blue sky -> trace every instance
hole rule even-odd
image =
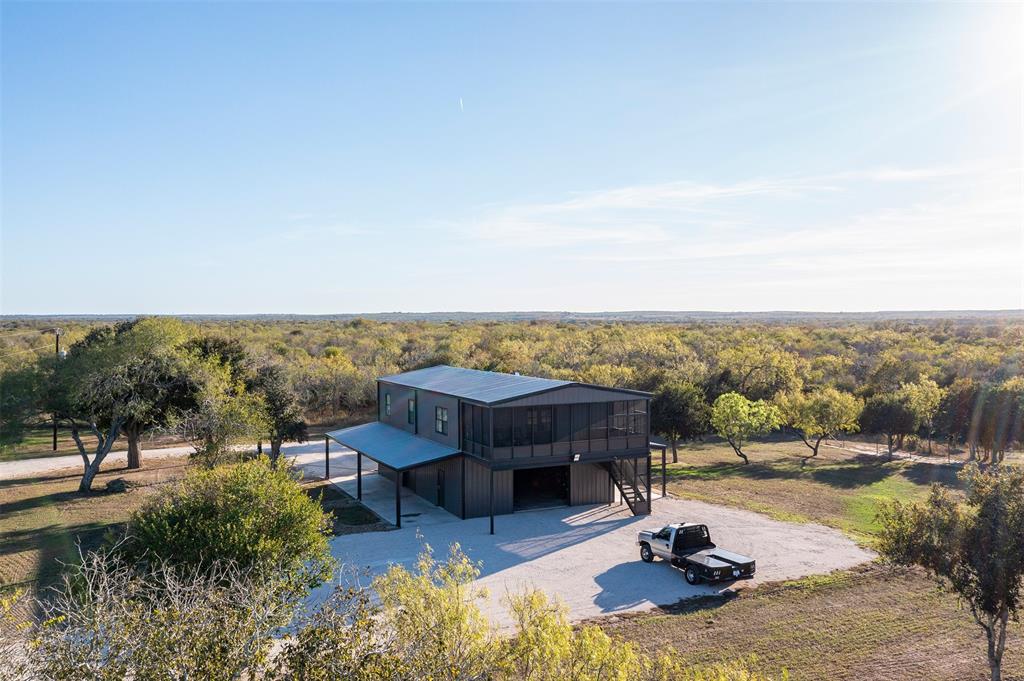
[[[4,3],[2,7],[2,313],[310,313],[463,310],[830,310],[1024,308],[1024,189],[1022,185],[1022,8],[1012,4],[310,4]]]

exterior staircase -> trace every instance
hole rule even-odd
[[[650,456],[636,459],[617,459],[602,465],[608,471],[615,486],[634,515],[646,515],[651,513],[650,460]]]

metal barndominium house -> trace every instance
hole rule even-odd
[[[650,393],[574,382],[444,366],[436,366],[377,379],[378,415],[377,421],[327,433],[327,446],[332,440],[357,452],[357,496],[362,494],[362,457],[376,461],[380,475],[395,482],[396,525],[401,523],[401,487],[405,488],[461,518],[489,516],[492,534],[495,515],[548,506],[611,503],[617,493],[635,515],[651,512]]]

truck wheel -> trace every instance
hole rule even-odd
[[[685,570],[685,578],[687,582],[692,585],[696,585],[701,582],[701,578],[697,570],[692,566],[688,566]]]
[[[654,555],[652,550],[649,544],[643,543],[640,548],[640,556],[642,561],[647,563],[651,563],[654,559]]]

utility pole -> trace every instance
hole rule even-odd
[[[52,436],[52,450],[57,452],[58,444],[58,425],[57,414],[53,413]],[[55,328],[55,358],[58,362],[60,359],[60,344],[61,328]]]

